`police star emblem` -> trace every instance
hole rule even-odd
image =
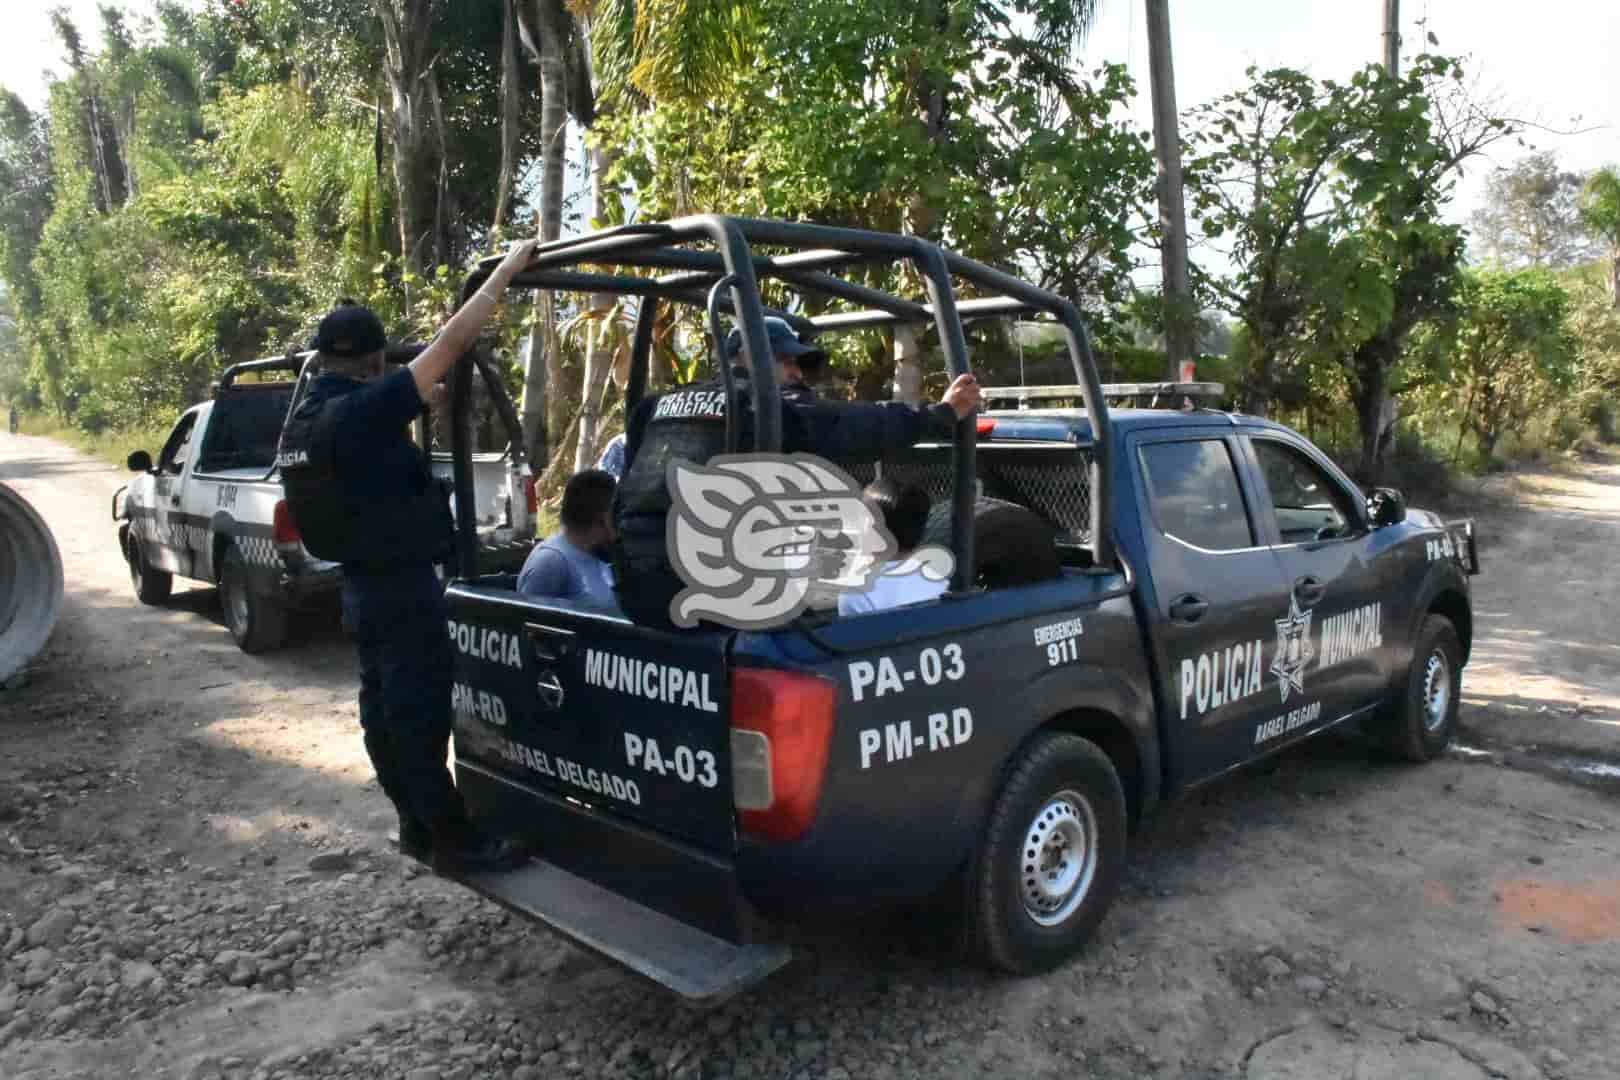
[[[1311,611],[1300,612],[1296,597],[1291,595],[1289,616],[1273,621],[1277,631],[1277,650],[1269,670],[1278,680],[1282,703],[1286,703],[1291,689],[1303,695],[1303,675],[1308,664],[1314,656],[1309,637],[1312,615]]]

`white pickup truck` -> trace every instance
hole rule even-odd
[[[130,454],[127,466],[138,475],[114,495],[112,511],[136,595],[142,603],[156,605],[168,600],[176,576],[219,586],[224,621],[240,648],[251,654],[274,650],[285,643],[289,611],[318,605],[336,594],[340,579],[339,565],[314,558],[305,550],[284,499],[276,458],[285,417],[311,377],[305,368],[312,354],[292,352],[284,356],[234,365],[223,374],[211,398],[182,413],[155,462],[144,449]],[[477,509],[480,561],[492,574],[517,570],[533,544],[534,498],[532,472],[513,450],[522,440],[513,436],[504,452],[474,454],[475,491],[492,493]],[[449,453],[432,452],[432,470],[450,495],[452,466]],[[407,362],[422,346],[390,349],[390,363]],[[430,424],[420,418],[415,425],[418,445],[430,445]],[[516,416],[500,416],[509,436],[515,435]]]

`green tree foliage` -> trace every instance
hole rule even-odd
[[[320,314],[345,295],[374,305],[397,337],[425,337],[443,321],[463,266],[500,236],[561,230],[564,120],[587,133],[596,225],[714,210],[916,233],[1038,280],[1086,309],[1111,377],[1151,377],[1161,368],[1154,298],[1133,288],[1133,251],[1154,236],[1150,137],[1122,120],[1135,89],[1119,65],[1079,66],[1075,49],[1098,5],[1092,0],[520,0],[475,5],[438,0],[154,0],[145,16],[102,11],[97,50],[64,12],[55,17],[65,70],[40,112],[0,90],[0,396],[43,404],[89,429],[163,419],[204,392],[223,364],[304,343]],[[1186,187],[1211,260],[1197,279],[1203,298],[1232,323],[1204,344],[1201,372],[1233,384],[1246,408],[1282,415],[1352,447],[1364,477],[1376,476],[1399,400],[1414,432],[1455,439],[1461,424],[1483,448],[1558,410],[1609,431],[1620,365],[1620,176],[1600,172],[1578,194],[1551,158],[1531,158],[1495,181],[1495,215],[1475,222],[1502,260],[1563,267],[1573,261],[1572,218],[1609,251],[1614,268],[1576,265],[1557,278],[1460,273],[1467,237],[1446,215],[1459,166],[1514,126],[1471,103],[1454,60],[1423,55],[1397,80],[1372,67],[1335,82],[1291,70],[1251,71],[1248,86],[1189,113]],[[501,342],[529,341],[528,362],[505,371],[559,476],[595,455],[622,371],[632,307],[601,297],[567,297],[560,311],[503,311]],[[1058,348],[1035,328],[990,320],[973,328],[976,361],[996,377],[1067,378]],[[873,332],[839,339],[832,382],[865,395],[884,393],[896,366],[932,346]],[[663,378],[689,377],[704,364],[701,329],[667,311],[654,330]],[[853,267],[855,281],[915,291],[901,270]]]
[[[968,255],[1017,268],[1109,319],[1129,294],[1130,246],[1143,233],[1153,171],[1146,133],[1128,128],[1116,113],[1135,90],[1120,66],[1077,75],[1068,61],[1078,4],[918,4],[903,0],[768,0],[755,6],[672,2],[641,6],[631,26],[604,24],[597,46],[600,63],[610,112],[598,128],[619,153],[617,175],[633,183],[642,216],[652,218],[709,209],[896,231],[923,231]],[[672,6],[703,9],[694,22],[658,18]],[[870,354],[846,349],[844,359],[859,367]],[[613,54],[627,45],[638,52],[627,62]]]
[[[1576,385],[1577,345],[1567,321],[1571,298],[1557,279],[1546,270],[1485,271],[1464,274],[1457,290],[1458,315],[1440,339],[1451,358],[1450,401],[1461,424],[1474,434],[1485,457],[1491,457],[1505,433],[1520,430],[1535,412]]]
[[[1450,58],[1425,54],[1414,59],[1406,76],[1394,80],[1372,64],[1342,84],[1287,69],[1251,73],[1251,85],[1194,112],[1186,183],[1205,236],[1222,246],[1236,269],[1223,275],[1200,275],[1205,288],[1245,329],[1249,362],[1240,394],[1250,410],[1321,408],[1325,397],[1346,396],[1360,428],[1359,473],[1375,481],[1393,430],[1393,398],[1418,384],[1397,379],[1409,336],[1426,321],[1446,317],[1465,245],[1461,229],[1443,220],[1460,165],[1514,129],[1510,123],[1476,107],[1461,90],[1462,68]]]

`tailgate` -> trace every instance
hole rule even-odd
[[[665,633],[638,627],[621,618],[526,599],[508,590],[456,583],[447,590],[455,666],[454,699],[457,761],[469,760],[520,785],[565,798],[592,811],[623,818],[716,852],[731,853],[735,844],[728,719],[727,647],[730,635],[722,632]]]

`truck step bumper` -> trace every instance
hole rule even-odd
[[[549,863],[537,859],[510,871],[469,874],[457,878],[462,884],[506,908],[541,923],[578,944],[702,1006],[715,1006],[760,982],[789,963],[792,949],[780,944],[741,945],[728,942],[654,910]]]

